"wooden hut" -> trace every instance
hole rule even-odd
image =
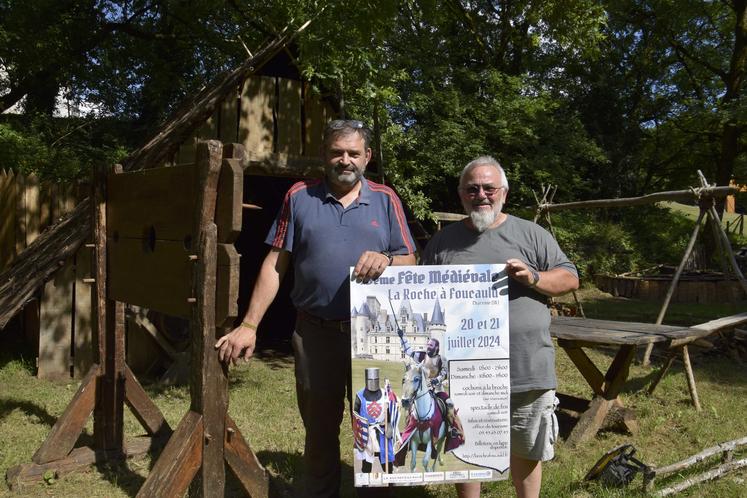
[[[303,80],[289,49],[284,47],[245,77],[228,86],[206,119],[202,119],[187,138],[180,141],[162,161],[162,165],[173,166],[194,162],[197,140],[217,139],[226,144],[239,144],[245,150],[240,159],[243,170],[243,201],[245,205],[241,232],[235,244],[241,258],[239,313],[244,314],[255,277],[267,248],[263,241],[288,187],[300,178],[320,176],[323,171],[320,154],[323,128],[326,122],[338,115],[339,109],[333,96],[314,92],[310,83]],[[48,378],[81,377],[92,363],[91,345],[91,249],[83,245],[64,264],[36,295],[40,298],[27,301],[25,310],[14,323],[23,337],[39,340],[32,346],[37,352],[39,376]],[[130,306],[127,315],[127,360],[134,372],[175,379],[179,373],[167,370],[172,363],[184,366],[187,329],[182,320]],[[260,335],[274,347],[283,347],[293,327],[293,314],[288,313],[290,283],[286,281],[262,328],[272,328],[274,333]],[[41,208],[16,209],[15,202],[13,208],[25,217]],[[138,195],[136,186],[131,193],[134,199]]]

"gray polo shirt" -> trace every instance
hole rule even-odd
[[[517,258],[538,271],[546,271],[559,267],[577,276],[577,270],[562,251],[552,236],[537,224],[509,215],[500,226],[480,233],[469,228],[464,222],[455,223],[446,227],[432,238],[424,252],[423,263],[435,265],[452,264],[505,264],[508,259]],[[514,393],[538,389],[554,389],[558,386],[554,366],[555,352],[549,331],[550,317],[545,296],[509,278],[509,327],[511,388]]]
[[[265,241],[272,246],[292,253],[295,280],[291,298],[296,308],[321,318],[338,320],[350,318],[349,289],[349,268],[355,265],[363,252],[368,250],[378,252],[387,250],[395,254],[411,254],[415,252],[414,242],[408,228],[401,202],[391,188],[363,179],[359,197],[345,209],[330,192],[323,180],[312,180],[295,183],[288,191],[274,223]]]

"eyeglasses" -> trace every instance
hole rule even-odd
[[[465,192],[471,197],[477,196],[482,189],[486,197],[490,197],[494,196],[498,192],[505,187],[496,187],[489,184],[485,185],[477,184],[472,184],[460,189]]]

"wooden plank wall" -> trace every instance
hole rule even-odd
[[[48,282],[39,290],[38,297],[29,302],[24,309],[21,332],[28,339],[38,339],[38,376],[45,378],[70,377],[72,365],[76,377],[82,376],[92,364],[91,333],[91,311],[90,300],[91,284],[82,280],[90,277],[90,249],[83,247],[76,256],[65,262],[52,280]],[[0,273],[12,262],[16,256],[33,242],[44,229],[75,207],[78,197],[75,186],[58,184],[41,183],[35,175],[21,175],[3,168],[0,172]]]
[[[747,299],[747,295],[736,280],[701,279],[703,280],[681,280],[678,285],[672,297],[672,302],[679,303],[725,303]],[[618,297],[634,298],[655,301],[663,301],[671,283],[669,279],[644,279],[632,277],[619,277],[599,275],[595,279],[595,284],[599,289]]]
[[[13,171],[7,171],[4,169],[0,169],[0,272],[16,257],[16,211],[17,199],[15,175]]]
[[[193,137],[181,146],[174,159],[174,165],[194,162],[194,145],[198,139],[219,139],[225,143],[235,142],[244,145],[250,161],[265,161],[269,165],[262,170],[269,175],[288,175],[288,165],[296,161],[304,168],[309,161],[319,159],[324,124],[335,115],[330,106],[311,90],[311,85],[300,81],[268,76],[252,76],[232,95],[227,98],[216,112]]]

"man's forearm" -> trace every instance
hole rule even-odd
[[[287,268],[290,256],[288,252],[275,248],[273,248],[263,261],[259,274],[255,283],[250,301],[249,307],[243,321],[254,325],[258,325],[272,302],[276,296],[281,282]]]
[[[543,272],[539,272],[540,278],[539,283],[533,288],[538,292],[551,297],[559,296],[578,288],[579,284],[579,280],[576,276],[562,268],[557,268]]]
[[[406,255],[394,255],[393,257],[392,266],[396,266],[415,265],[416,263],[416,259],[414,254],[408,254]]]

